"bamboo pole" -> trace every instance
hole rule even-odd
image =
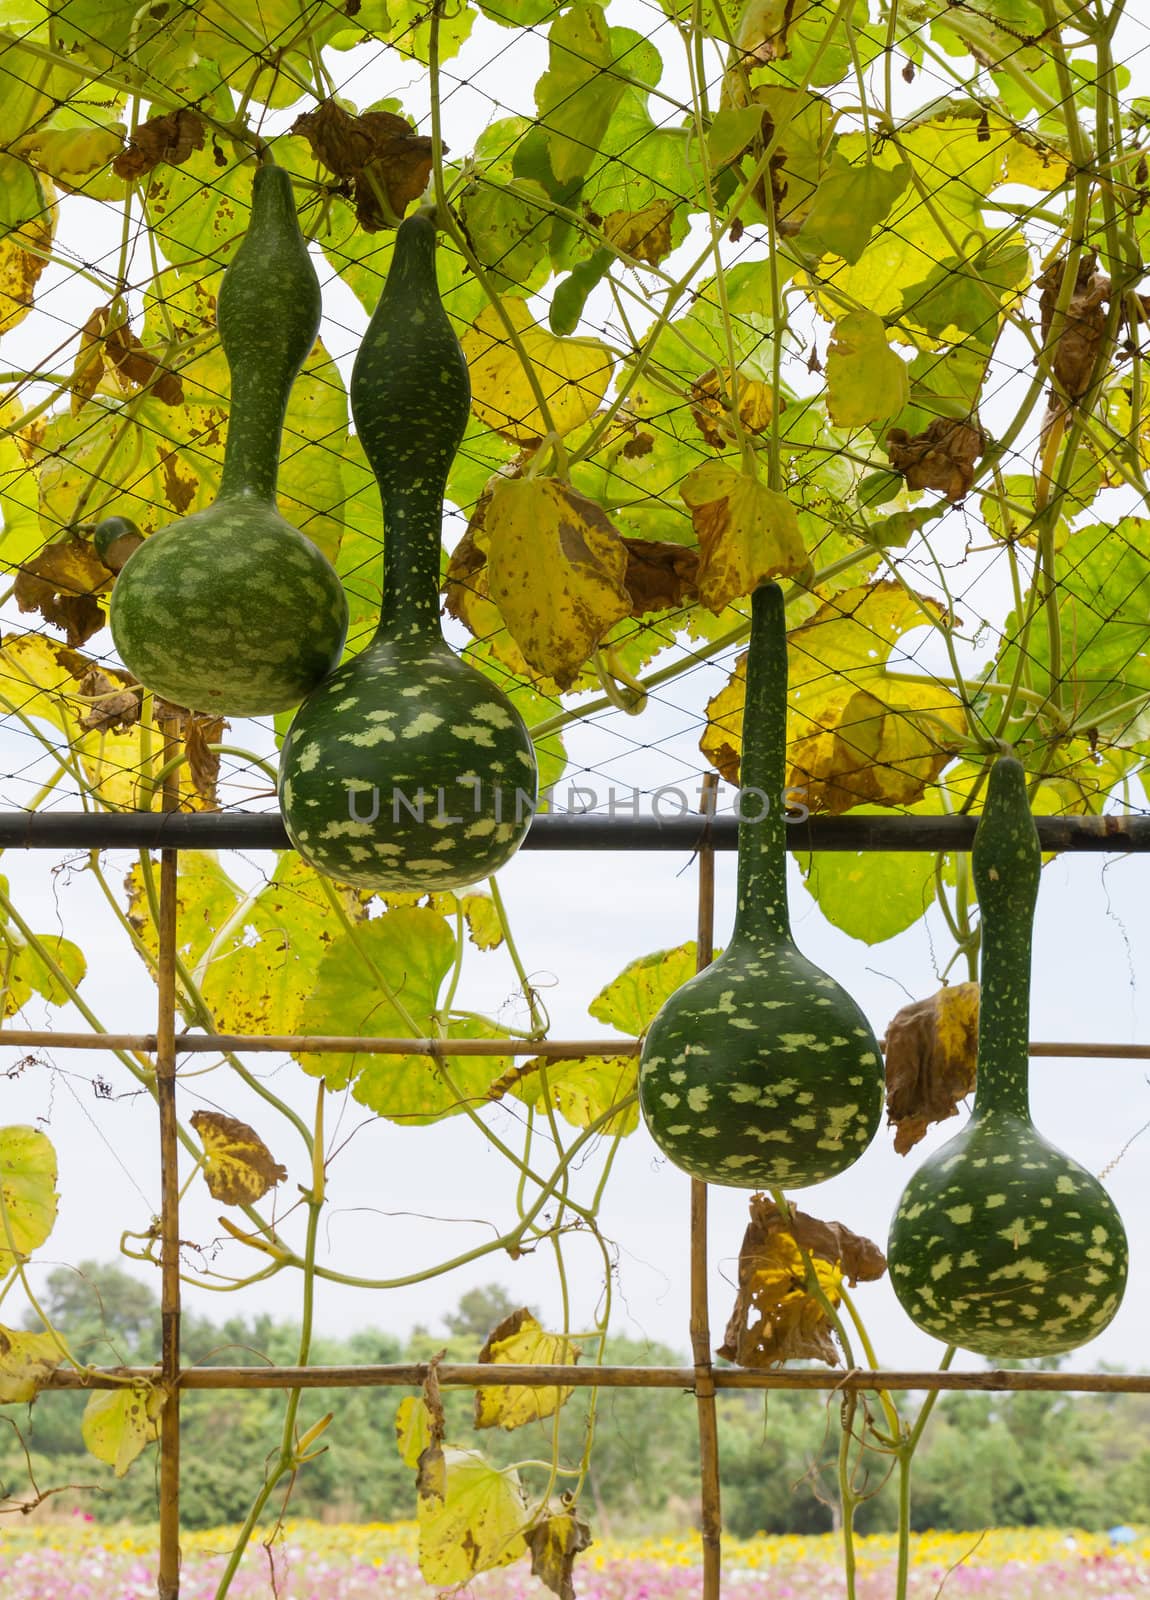
[[[165,1398],[160,1425],[159,1555],[157,1579],[158,1600],[178,1600],[180,1587],[180,1296],[178,1134],[176,1099],[176,956],[178,892],[178,850],[164,848],[161,857],[158,941],[158,999],[155,1061],[160,1145],[161,1197],[161,1377]],[[178,803],[178,769],[172,769],[164,784],[164,807],[170,810]],[[165,724],[164,756],[166,766],[172,761],[174,742],[169,725]]]
[[[700,1457],[700,1526],[703,1558],[702,1600],[721,1600],[721,1487],[718,1445],[716,1395],[711,1358],[708,1295],[708,1191],[706,1183],[693,1177],[690,1182],[690,1335],[694,1369]],[[714,927],[714,849],[708,833],[704,835],[698,854],[697,972],[705,969],[713,959]],[[717,777],[707,773],[702,787],[701,810],[708,823],[713,817],[717,794]]]
[[[635,1038],[566,1040],[395,1038],[365,1036],[181,1034],[175,1037],[176,1054],[250,1053],[420,1055],[439,1059],[467,1056],[545,1057],[549,1060],[639,1055],[642,1041]],[[153,1033],[107,1033],[0,1029],[0,1047],[28,1050],[42,1048],[111,1051],[122,1050],[155,1055],[159,1037]],[[1032,1041],[1028,1051],[1033,1058],[1150,1060],[1150,1045],[1083,1041]]]
[[[1150,1393],[1150,1373],[1074,1372],[993,1369],[969,1371],[784,1368],[767,1370],[719,1367],[711,1375],[716,1391],[784,1390],[825,1392],[934,1391],[1089,1393]],[[509,1386],[542,1387],[673,1389],[692,1395],[697,1381],[694,1366],[656,1367],[553,1365],[443,1364],[434,1368],[442,1387],[468,1388]],[[188,1390],[247,1390],[421,1387],[433,1369],[425,1362],[404,1364],[288,1367],[186,1367],[180,1374],[180,1388]],[[160,1374],[156,1367],[118,1367],[81,1370],[65,1367],[48,1376],[42,1387],[55,1390],[105,1390],[122,1387],[125,1380],[156,1381]]]

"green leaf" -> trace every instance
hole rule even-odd
[[[908,367],[888,345],[886,328],[881,318],[869,311],[861,310],[841,316],[836,323],[826,362],[827,398],[828,410],[834,422],[845,427],[857,427],[899,413],[909,398]]]
[[[163,1390],[151,1383],[137,1382],[108,1391],[92,1393],[87,1401],[81,1424],[82,1441],[93,1456],[113,1467],[116,1478],[123,1477],[133,1462],[159,1435],[159,1420],[165,1401]]]
[[[983,345],[990,345],[1000,323],[1001,309],[1030,277],[1029,252],[1025,240],[1014,231],[1004,231],[979,248],[970,260],[951,255],[938,263],[921,281],[907,287],[898,314],[899,320],[916,326],[935,336],[973,334]]]
[[[0,154],[0,237],[41,216],[47,206],[47,200],[35,171],[26,161],[10,154]]]
[[[341,455],[348,438],[348,397],[339,367],[321,343],[316,342],[291,390],[281,443],[278,495],[280,513],[309,538],[333,561],[336,557],[343,533],[346,507]]]
[[[531,125],[525,118],[503,118],[486,128],[476,145],[474,177],[461,198],[460,207],[470,241],[480,262],[487,268],[501,294],[517,286],[538,288],[547,276],[545,262],[553,217],[551,195],[534,179],[517,177],[512,166],[517,145]],[[514,182],[515,193],[507,187]]]
[[[1063,701],[1083,728],[1120,704],[1150,693],[1150,520],[1128,516],[1113,524],[1092,524],[1072,534],[1057,557],[1057,611],[1063,650],[1061,668]],[[1035,687],[1046,692],[1050,671],[1049,634],[1044,621],[1030,627],[1026,653]],[[1020,620],[1013,612],[1003,628],[1007,641],[996,665],[995,678],[1010,683],[1017,663]],[[1114,729],[1120,743],[1124,735],[1138,735],[1140,720],[1134,707]]]
[[[762,109],[756,104],[742,106],[724,106],[716,112],[707,131],[708,156],[714,168],[724,166],[741,154],[762,131],[763,125]]]
[[[368,910],[357,893],[341,885],[328,885],[293,851],[279,855],[271,880],[234,921],[212,920],[207,924],[214,937],[217,928],[223,936],[213,939],[213,957],[201,975],[202,993],[220,1031],[243,1033],[292,1033],[314,984],[317,970],[332,941],[333,910],[327,892],[329,888],[353,923],[365,920]]]
[[[0,1129],[0,1279],[10,1272],[18,1256],[24,1258],[44,1243],[51,1233],[56,1219],[58,1198],[56,1189],[57,1161],[55,1149],[46,1135],[30,1126],[11,1125]]]
[[[867,159],[850,161],[839,151],[835,151],[804,219],[796,242],[800,247],[820,254],[831,253],[852,264],[857,262],[876,228],[887,216],[910,179],[910,166],[900,162],[892,168],[882,167]]]
[[[870,946],[880,943],[912,927],[935,900],[936,887],[933,855],[912,852],[828,851],[804,855],[796,852],[804,873],[804,883],[827,920],[846,934]],[[940,791],[928,791],[927,801],[915,807],[915,814],[941,811]],[[889,809],[877,806],[858,806],[850,814],[891,816]]]
[[[33,990],[53,1005],[62,1006],[70,1002],[70,994],[38,951],[28,944],[20,943],[15,946],[4,1002],[4,1016],[11,1016],[25,1004]],[[74,987],[79,985],[87,971],[86,957],[79,947],[61,935],[39,935],[45,952]]]
[[[582,176],[588,172],[624,88],[623,82],[608,73],[613,59],[611,36],[602,6],[580,2],[554,20],[549,30],[549,67],[536,83],[536,103],[540,121],[547,133],[550,164],[555,178],[561,182]]]
[[[431,909],[406,907],[390,911],[349,933],[335,935],[319,963],[314,987],[303,1006],[298,1027],[305,1034],[409,1038],[435,1035],[439,991],[456,958],[456,941],[448,921]],[[463,1111],[465,1103],[481,1103],[491,1082],[507,1069],[506,1059],[478,1056],[451,1058],[445,1064],[426,1056],[368,1056],[349,1054],[310,1054],[300,1059],[306,1073],[323,1077],[332,1090],[351,1085],[354,1098],[383,1117],[405,1125],[429,1123]],[[453,1024],[452,1035],[463,1038],[499,1037],[495,1024],[467,1017]]]
[[[638,1036],[644,1033],[665,1001],[697,971],[695,942],[689,942],[672,949],[658,951],[634,960],[592,1000],[588,1008],[592,1017],[630,1036]]]

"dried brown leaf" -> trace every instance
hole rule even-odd
[[[220,763],[220,753],[209,748],[213,744],[218,743],[227,724],[224,719],[203,714],[190,714],[186,720],[183,731],[185,751],[194,787],[205,803],[204,809],[215,809]]]
[[[772,1200],[757,1193],[750,1199],[750,1219],[740,1250],[737,1299],[718,1354],[745,1367],[769,1368],[793,1359],[814,1359],[838,1366],[841,1357],[822,1301],[809,1291],[803,1251],[807,1252],[827,1302],[837,1304],[841,1282],[875,1281],[886,1271],[886,1259],[876,1245],[837,1222],[827,1223],[792,1208],[786,1222]]]
[[[578,1518],[572,1510],[564,1510],[536,1523],[523,1534],[531,1554],[531,1572],[561,1600],[575,1600],[576,1594],[573,1581],[574,1558],[592,1543],[589,1526]]]
[[[131,675],[124,673],[111,677],[103,670],[94,666],[79,680],[78,692],[91,700],[91,707],[80,720],[80,727],[86,731],[101,730],[123,732],[139,721],[141,706],[141,695]]]
[[[47,545],[17,572],[13,593],[22,612],[38,612],[50,625],[64,629],[69,647],[77,648],[105,625],[105,612],[97,597],[112,585],[113,575],[98,558],[90,545],[76,535]]]
[[[624,537],[623,542],[628,552],[624,584],[632,602],[631,617],[638,618],[649,613],[672,609],[692,604],[698,599],[697,578],[699,562],[699,552],[671,542]]]
[[[148,173],[161,163],[173,166],[183,165],[195,151],[203,148],[205,143],[205,128],[201,115],[191,108],[182,108],[177,111],[150,118],[137,127],[127,146],[112,164],[114,173],[123,179],[134,180]]]
[[[1053,351],[1053,370],[1059,386],[1070,399],[1079,399],[1088,389],[1106,328],[1107,314],[1104,306],[1111,296],[1110,278],[1097,271],[1097,257],[1092,253],[1080,259],[1075,284]],[[1049,339],[1066,263],[1061,259],[1053,263],[1039,279],[1041,332],[1044,346]]]
[[[959,1102],[974,1090],[976,1072],[979,1005],[979,984],[970,982],[945,987],[932,996],[899,1009],[888,1026],[884,1042],[888,1122],[895,1127],[895,1151],[904,1155],[923,1137],[929,1125],[957,1114]]]
[[[429,1441],[418,1457],[416,1485],[420,1501],[442,1504],[446,1493],[446,1466],[443,1448],[446,1424],[438,1377],[438,1365],[447,1351],[441,1350],[431,1358],[429,1370],[422,1389],[422,1396],[427,1414]]]
[[[198,1109],[189,1119],[204,1147],[205,1157],[203,1173],[212,1197],[223,1204],[241,1205],[256,1203],[274,1186],[286,1180],[287,1169],[277,1162],[260,1136],[247,1124],[226,1114]]]
[[[70,384],[72,414],[77,414],[98,389],[110,371],[125,391],[132,392],[148,387],[152,396],[166,404],[176,406],[184,404],[183,383],[176,372],[163,366],[146,351],[141,341],[125,321],[111,322],[112,307],[97,307],[89,316],[81,332],[81,342]]]
[[[418,135],[406,119],[391,112],[371,111],[354,116],[330,99],[297,118],[290,131],[304,135],[314,154],[333,174],[353,185],[358,223],[371,233],[400,224],[407,206],[424,192],[431,172],[432,145],[429,137]]]
[[[973,488],[976,461],[983,455],[985,439],[980,427],[972,422],[938,416],[923,432],[912,437],[902,428],[891,428],[887,434],[887,448],[892,469],[904,475],[908,488],[939,490],[952,503],[960,500]]]

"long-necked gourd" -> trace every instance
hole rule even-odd
[[[905,1310],[923,1330],[945,1341],[993,1358],[1033,1358],[1074,1349],[1101,1332],[1117,1312],[1126,1283],[1127,1243],[1122,1221],[1105,1189],[1088,1171],[1042,1138],[1029,1117],[1028,1052],[1032,928],[1041,867],[1040,845],[1028,802],[1024,769],[1013,757],[1001,756],[993,766],[973,848],[972,867],[981,915],[981,989],[975,1105],[967,1126],[924,1163],[906,1185],[891,1227],[888,1255],[892,1283]]]
[[[729,946],[712,965],[681,987],[662,1007],[647,1034],[641,1058],[640,1099],[647,1126],[664,1153],[691,1176],[715,1183],[749,1188],[810,1186],[841,1173],[858,1159],[875,1134],[883,1105],[880,1050],[863,1013],[837,983],[801,955],[792,940],[787,904],[784,788],[787,686],[787,642],[782,594],[776,583],[758,587],[752,598],[752,625],[747,662],[742,756],[736,923]]]
[[[270,163],[255,172],[249,227],[221,282],[216,317],[232,383],[224,464],[217,497],[211,505],[160,530],[134,551],[117,577],[110,608],[110,625],[121,659],[145,686],[177,704],[227,715],[260,715],[293,708],[333,668],[342,650],[347,626],[347,604],[340,580],[319,547],[280,515],[275,502],[280,442],[290,390],[317,336],[321,314],[320,286],[299,227],[289,175]]]
[[[503,691],[457,656],[441,635],[439,591],[443,501],[448,471],[464,434],[471,402],[466,360],[439,296],[435,264],[435,222],[423,211],[400,224],[388,277],[354,364],[350,388],[354,423],[381,491],[384,528],[383,594],[378,629],[365,651],[341,665],[299,708],[282,751],[279,793],[286,827],[298,850],[318,869],[340,880],[383,889],[455,888],[498,870],[517,849],[529,825],[537,793],[536,761],[528,730]]]

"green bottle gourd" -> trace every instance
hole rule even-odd
[[[749,1188],[811,1186],[843,1172],[857,1160],[876,1133],[884,1101],[880,1050],[862,1011],[837,983],[802,956],[793,943],[787,909],[785,787],[787,644],[782,593],[770,582],[752,596],[752,628],[746,665],[736,923],[730,944],[712,965],[683,985],[662,1007],[645,1038],[640,1065],[640,1103],[648,1128],[667,1158],[692,1176],[712,1183]]]
[[[906,1186],[891,1227],[888,1250],[891,1281],[905,1310],[920,1328],[940,1339],[994,1359],[1024,1359],[1072,1350],[1102,1332],[1121,1304],[1127,1272],[1127,1241],[1121,1218],[1103,1186],[1079,1164],[1041,1138],[1030,1118],[1028,1098],[1029,998],[1032,930],[1041,866],[1041,853],[1020,762],[1004,755],[993,766],[973,848],[972,867],[981,915],[981,994],[975,1105],[967,1127],[924,1162]]]
[[[231,398],[223,473],[213,504],[157,532],[134,551],[118,575],[109,611],[113,637],[124,664],[150,689],[177,704],[224,715],[260,715],[293,708],[330,671],[340,657],[347,628],[347,606],[340,579],[318,546],[279,515],[275,497],[281,435],[291,388],[317,336],[321,314],[320,286],[295,214],[290,177],[270,163],[255,172],[249,229],[221,282],[216,317],[231,376]]]
[[[443,499],[450,465],[464,435],[470,408],[470,383],[463,352],[439,297],[435,266],[436,231],[432,216],[418,212],[398,228],[390,272],[355,361],[350,388],[354,421],[381,492],[384,528],[383,592],[379,627],[365,651],[340,666],[300,707],[282,749],[279,792],[286,829],[299,852],[319,870],[344,882],[380,889],[455,888],[482,879],[506,863],[527,833],[537,796],[536,762],[529,733],[510,701],[492,682],[460,659],[441,635],[439,589]]]

